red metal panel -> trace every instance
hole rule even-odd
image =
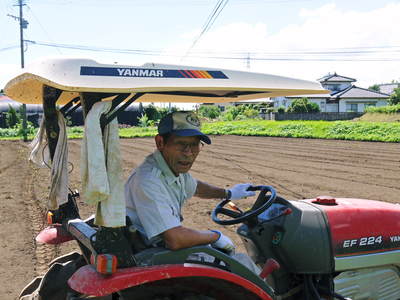
[[[166,279],[184,277],[208,277],[211,279],[222,279],[240,286],[258,296],[262,299],[269,300],[273,300],[265,291],[253,283],[235,274],[216,268],[205,266],[190,264],[162,265],[147,267],[135,267],[119,269],[112,276],[104,276],[96,272],[92,265],[88,265],[84,266],[74,273],[68,281],[69,286],[73,289],[85,295],[102,296],[108,295],[114,292],[150,282]]]
[[[316,199],[303,200],[323,210],[327,216],[331,232],[333,249],[335,256],[346,256],[362,254],[383,252],[400,249],[400,205],[378,201],[346,198],[336,198],[336,205],[324,205],[313,203]]]

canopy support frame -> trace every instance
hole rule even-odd
[[[90,255],[95,255],[103,253],[114,254],[117,258],[119,266],[131,266],[135,265],[135,261],[133,257],[131,245],[125,236],[125,227],[113,228],[100,226],[96,232],[85,221],[69,223],[73,219],[80,218],[78,208],[74,198],[69,195],[67,203],[60,206],[57,210],[51,211],[56,218],[54,222],[61,223],[68,232],[75,237],[87,262],[90,263]],[[63,91],[56,88],[44,85],[43,88],[43,104],[45,128],[48,139],[51,161],[53,161],[60,131],[58,123],[57,107],[56,103]],[[84,121],[92,106],[106,97],[115,96],[115,94],[103,93],[80,93],[79,97],[75,97],[61,108],[60,112],[65,116],[69,115],[81,105]],[[119,112],[124,110],[132,103],[143,95],[143,93],[137,93],[122,105],[119,105],[132,94],[126,93],[118,94],[112,101],[112,105],[111,112],[102,116],[101,121],[101,127],[103,132],[105,126],[115,118]],[[85,246],[91,250],[86,250]],[[79,102],[74,105],[78,100]]]
[[[63,106],[60,110],[61,114],[62,112],[65,118],[66,117],[70,115],[74,112],[77,111],[75,110],[81,106],[80,97],[75,97],[69,102]]]
[[[136,263],[132,251],[132,246],[126,237],[126,228],[124,227],[110,228],[112,227],[99,226],[95,234],[95,238],[88,224],[82,222],[79,227],[72,226],[74,227],[67,226],[67,230],[79,241],[78,244],[91,245],[92,254],[101,254],[105,253],[114,255],[117,257],[118,265],[122,267],[134,266]],[[121,94],[118,94],[112,101],[111,113],[101,115],[100,122],[103,135],[104,133],[104,127],[108,124],[116,117],[119,112],[123,110],[144,94],[142,92],[135,95],[124,104],[120,105],[131,94],[125,93]],[[107,97],[113,96],[113,95],[101,93],[80,93],[80,102],[82,106],[83,117],[85,121],[87,115],[94,104]],[[89,255],[86,250],[85,256]],[[91,258],[85,257],[87,261]],[[85,249],[81,246],[82,251]]]
[[[58,120],[56,103],[62,92],[62,91],[56,88],[45,85],[43,85],[43,106],[44,118],[46,133],[48,139],[48,143],[51,161],[53,161],[58,140],[59,136],[60,129],[58,124]]]

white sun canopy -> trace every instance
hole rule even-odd
[[[52,58],[38,61],[21,70],[20,74],[7,83],[4,90],[6,95],[19,102],[27,104],[42,104],[43,85],[54,87],[63,91],[57,102],[58,105],[67,103],[82,92],[88,92],[118,94],[125,93],[133,95],[137,93],[145,93],[137,102],[173,102],[212,103],[233,102],[270,97],[311,94],[327,94],[318,82],[307,81],[265,74],[237,71],[215,68],[207,68],[147,63],[141,66],[114,65],[100,64],[93,60],[87,59]]]

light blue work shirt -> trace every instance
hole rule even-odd
[[[134,225],[152,244],[162,240],[160,234],[167,230],[181,225],[181,209],[186,200],[192,197],[195,193],[197,186],[197,181],[188,173],[182,173],[176,177],[165,161],[161,153],[157,150],[146,158],[145,161],[132,172],[125,185],[125,193],[127,213]]]

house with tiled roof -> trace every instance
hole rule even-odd
[[[274,98],[274,107],[278,107],[283,106],[287,109],[295,99],[306,97],[310,101],[318,104],[320,108],[321,112],[364,112],[365,108],[369,106],[388,106],[389,94],[375,91],[359,87],[355,85],[356,79],[339,75],[335,73],[324,76],[318,80],[325,89],[329,91],[329,93],[321,95],[304,95],[284,97],[278,97]]]

